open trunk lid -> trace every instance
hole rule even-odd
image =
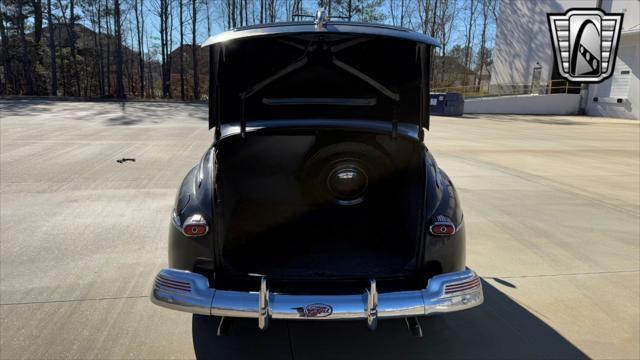
[[[238,123],[243,127],[249,121],[320,119],[338,119],[387,121],[395,125],[400,122],[428,127],[428,79],[429,47],[437,44],[431,37],[395,27],[347,23],[328,23],[320,27],[311,23],[291,23],[272,26],[252,27],[230,31],[210,38],[203,46],[210,46],[210,128],[229,123]]]

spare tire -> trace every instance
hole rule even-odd
[[[303,165],[301,178],[302,186],[309,202],[316,204],[323,204],[356,205],[362,203],[376,186],[382,178],[393,171],[393,164],[390,158],[374,146],[363,143],[349,142],[341,142],[324,146],[312,152]]]

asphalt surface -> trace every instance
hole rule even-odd
[[[215,337],[215,319],[171,311],[151,305],[148,296],[155,273],[167,263],[167,231],[176,189],[187,170],[196,163],[213,138],[207,127],[205,106],[155,103],[88,103],[0,100],[0,358],[192,358],[197,354],[210,358],[455,358],[640,358],[640,122],[600,118],[532,116],[469,116],[462,118],[433,117],[426,143],[457,186],[464,206],[468,241],[468,264],[484,278],[486,301],[480,308],[422,320],[424,338],[411,338],[400,320],[381,321],[378,332],[369,332],[363,322],[274,322],[267,333],[258,333],[254,321],[235,321],[231,337]],[[117,163],[121,158],[135,158],[135,162]]]

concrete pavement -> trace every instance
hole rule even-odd
[[[323,323],[275,322],[267,334],[258,334],[252,321],[237,321],[233,337],[213,337],[213,320],[165,310],[149,303],[148,295],[155,272],[167,264],[166,234],[176,189],[187,170],[196,163],[213,136],[207,131],[206,106],[157,103],[89,103],[0,100],[0,358],[193,358],[192,328],[198,354],[222,358],[259,356],[281,358],[432,358],[469,357],[478,358],[551,357],[640,358],[640,123],[631,121],[582,117],[514,116],[433,117],[426,143],[459,189],[465,212],[468,242],[468,264],[484,278],[486,301],[482,308],[423,320],[424,339],[409,338],[401,321],[382,321],[378,331],[370,334],[361,323]],[[135,162],[116,163],[121,157],[136,158]]]

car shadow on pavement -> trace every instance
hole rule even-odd
[[[216,337],[218,318],[194,315],[192,328],[195,353],[199,359],[359,359],[376,359],[475,358],[555,358],[579,359],[587,356],[542,320],[483,280],[485,302],[480,307],[461,312],[428,317],[420,320],[424,336],[420,338],[412,337],[407,330],[403,319],[380,320],[377,331],[368,331],[365,321],[272,321],[267,332],[260,332],[257,328],[257,320],[239,319],[234,321],[230,336]]]

